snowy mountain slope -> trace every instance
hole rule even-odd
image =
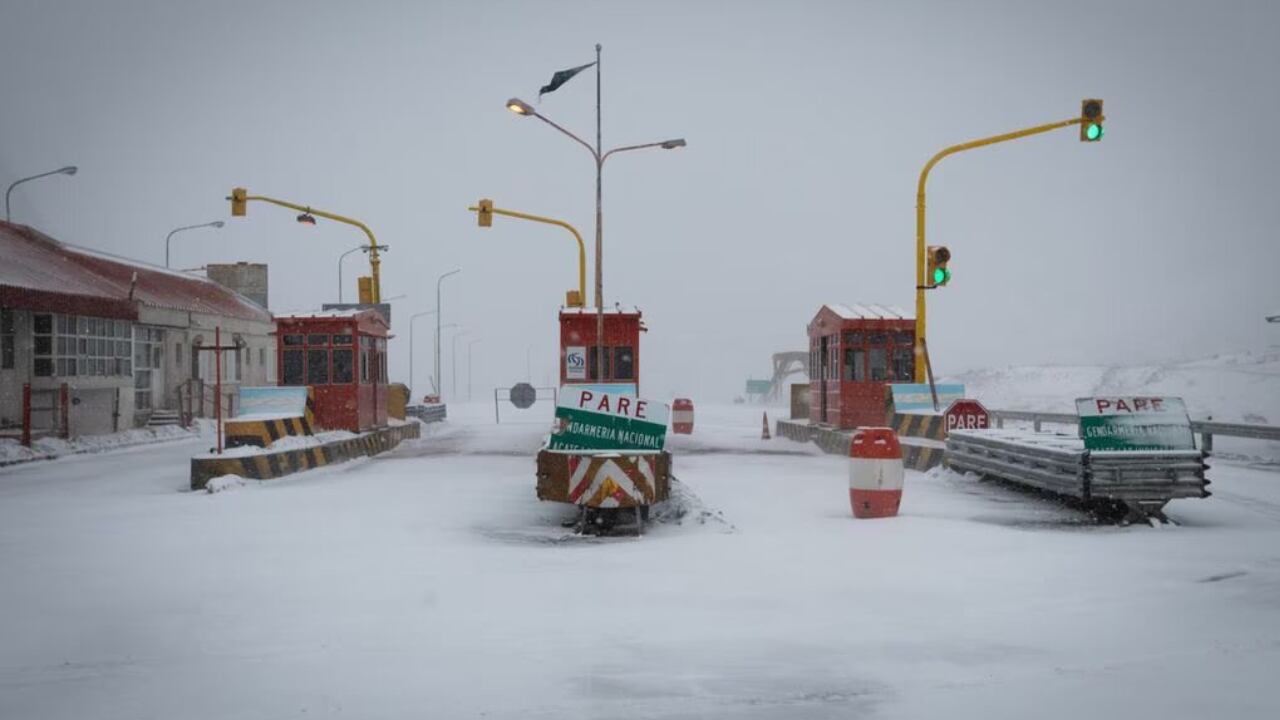
[[[1074,411],[1073,398],[1111,394],[1172,395],[1184,397],[1192,418],[1280,425],[1280,350],[1265,353],[1224,354],[1197,360],[1151,365],[1117,366],[1027,366],[973,370],[945,377],[940,381],[965,383],[969,396],[979,398],[988,408],[1068,413]]]

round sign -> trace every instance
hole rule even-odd
[[[511,387],[509,393],[509,397],[512,404],[519,409],[526,409],[532,405],[536,399],[536,391],[534,387],[527,383],[521,382]]]
[[[990,414],[982,404],[976,400],[962,398],[954,401],[945,412],[945,423],[947,431],[958,429],[986,429],[991,427]]]

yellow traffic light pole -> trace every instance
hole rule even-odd
[[[1046,124],[950,146],[934,155],[923,168],[918,181],[916,219],[916,257],[917,265],[914,381],[921,384],[926,381],[925,353],[926,313],[925,290],[929,288],[926,271],[925,210],[925,190],[929,172],[943,158],[963,151],[1043,133],[1084,123],[1086,118],[1076,117],[1070,119]],[[1106,117],[1099,116],[1088,121],[1102,123]]]
[[[558,226],[568,230],[577,241],[579,252],[578,285],[577,298],[569,297],[566,305],[570,307],[585,307],[586,263],[585,244],[578,231],[572,226],[566,222],[551,218],[539,216],[495,207],[491,207],[487,209],[494,214]],[[470,206],[467,210],[478,213],[482,211],[480,206]]]
[[[370,245],[369,254],[372,280],[371,285],[371,303],[381,303],[380,282],[380,262],[378,244],[371,230],[363,223],[355,219],[265,196],[248,195],[244,188],[234,188],[232,196],[225,198],[232,202],[232,216],[245,216],[245,204],[249,201],[261,201],[305,213],[322,217],[359,228],[367,236]]]

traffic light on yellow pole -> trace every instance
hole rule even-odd
[[[490,199],[481,199],[478,204],[478,214],[477,212],[478,224],[481,227],[491,227],[493,219],[493,201]]]
[[[230,197],[231,203],[232,216],[245,216],[247,203],[247,190],[244,188],[234,188]]]
[[[927,272],[926,276],[929,288],[945,286],[951,278],[951,273],[947,266],[952,254],[946,246],[928,246],[927,251]]]
[[[1103,99],[1087,99],[1082,101],[1080,128],[1080,141],[1085,142],[1096,142],[1101,140],[1105,133],[1103,123],[1105,119],[1103,112]]]

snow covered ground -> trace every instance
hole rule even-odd
[[[533,456],[551,412],[546,407],[494,421],[492,404],[450,408],[450,421],[384,455],[212,494],[187,492],[189,459],[208,443],[191,440],[0,469],[0,718],[136,718],[419,717],[564,718],[1277,717],[1280,710],[1274,679],[1280,664],[1280,474],[1269,466],[1214,461],[1211,499],[1175,501],[1168,511],[1179,527],[1100,527],[1056,503],[965,476],[909,472],[901,518],[862,522],[849,517],[845,460],[785,440],[759,441],[760,407],[698,407],[695,436],[671,438],[686,514],[669,513],[642,538],[580,539],[558,526],[565,509],[533,498]]]

